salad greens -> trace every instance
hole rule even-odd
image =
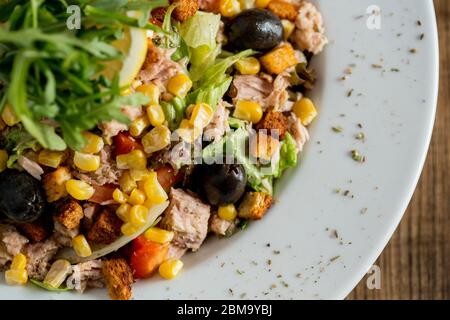
[[[280,152],[280,156],[276,172],[275,171],[274,177],[277,178],[281,177],[282,173],[288,168],[297,166],[297,146],[295,141],[291,134],[287,132],[284,138],[281,142]]]
[[[12,0],[0,3],[0,104],[0,112],[6,104],[11,106],[27,131],[45,148],[56,150],[62,150],[69,146],[74,149],[80,149],[85,143],[83,131],[91,129],[101,122],[115,120],[126,123],[130,120],[119,111],[122,105],[138,106],[146,103],[148,99],[143,94],[133,94],[126,97],[122,96],[117,75],[111,79],[106,79],[102,74],[103,62],[124,58],[110,43],[122,37],[125,26],[134,26],[151,29],[157,32],[166,33],[162,29],[147,22],[151,9],[167,5],[167,0],[142,1],[138,0],[74,0],[69,2],[45,0]],[[67,11],[69,3],[80,7],[82,28],[78,30],[68,30],[66,24],[69,15]],[[131,10],[137,10],[143,13],[137,19],[126,14]]]
[[[48,291],[55,292],[66,292],[71,290],[73,289],[65,288],[55,288],[45,283],[34,279],[30,279],[30,282],[39,287]]]

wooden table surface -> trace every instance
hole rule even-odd
[[[349,299],[450,299],[450,159],[450,0],[435,0],[436,11],[438,23],[440,46],[440,86],[438,107],[436,121],[431,145],[420,181],[403,219],[399,227],[376,263],[381,269],[381,290],[369,290],[366,285],[367,275],[347,298]]]

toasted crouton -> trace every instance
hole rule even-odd
[[[297,58],[294,50],[291,44],[287,43],[283,43],[283,44],[277,47],[271,51],[260,58],[261,63],[268,72],[272,74],[280,74],[288,68],[295,66],[299,62]]]
[[[84,215],[83,209],[79,203],[75,199],[68,197],[57,204],[55,209],[54,218],[56,220],[61,224],[68,229],[73,229],[79,226],[80,222]]]
[[[39,220],[31,223],[26,223],[18,225],[19,230],[28,238],[33,242],[41,242],[48,238],[50,235],[50,227],[46,226],[44,222]]]
[[[185,21],[191,17],[197,12],[199,7],[198,4],[198,0],[170,0],[170,3],[174,3],[174,2],[178,4],[173,13],[173,17],[177,20],[182,22]]]
[[[277,134],[280,139],[283,139],[289,127],[289,123],[288,119],[284,114],[280,112],[269,111],[264,114],[262,119],[256,126],[256,130],[268,130],[267,134],[269,134],[273,136]],[[274,131],[277,130],[277,132]]]
[[[132,271],[125,259],[121,258],[114,258],[103,262],[102,271],[103,276],[105,280],[111,299],[116,300],[129,300],[132,295],[131,286],[133,282],[133,278]]]
[[[92,226],[88,232],[86,236],[87,240],[91,242],[103,244],[109,244],[111,243],[121,236],[121,231],[122,221],[115,213],[105,207],[97,216]]]
[[[247,192],[239,207],[238,212],[238,217],[245,219],[257,220],[262,218],[271,205],[272,203],[272,197],[268,194],[261,192]]]
[[[298,13],[296,8],[293,4],[280,0],[273,0],[268,3],[267,9],[271,11],[275,14],[281,19],[287,19],[293,22],[296,18]]]
[[[71,179],[71,174],[69,168],[65,167],[59,167],[54,171],[46,174],[43,178],[43,185],[47,198],[47,202],[54,202],[63,198],[68,195],[65,185],[67,181]]]

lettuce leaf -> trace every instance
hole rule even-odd
[[[286,133],[285,137],[281,143],[280,151],[280,155],[277,169],[274,175],[275,178],[279,178],[286,169],[291,167],[295,167],[297,164],[297,149],[296,144],[294,139],[290,133]]]
[[[220,15],[207,12],[198,11],[195,15],[180,25],[180,34],[189,48],[197,48],[202,46],[206,46],[211,49],[216,48],[216,37],[219,30],[220,22]]]

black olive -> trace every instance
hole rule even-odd
[[[283,38],[283,27],[280,19],[273,13],[264,9],[250,9],[244,11],[235,17],[229,27],[229,36],[230,44],[234,49],[239,50],[252,49],[260,51],[270,50],[279,44]]]
[[[218,206],[234,203],[238,201],[244,193],[247,180],[247,177],[243,166],[239,164],[214,164],[210,165],[202,165],[202,183],[204,194],[210,204]]]
[[[43,213],[46,203],[43,191],[39,182],[31,176],[25,172],[21,172],[16,170],[5,170],[0,175],[0,213],[5,215],[8,218],[17,223],[25,223],[34,221]]]

